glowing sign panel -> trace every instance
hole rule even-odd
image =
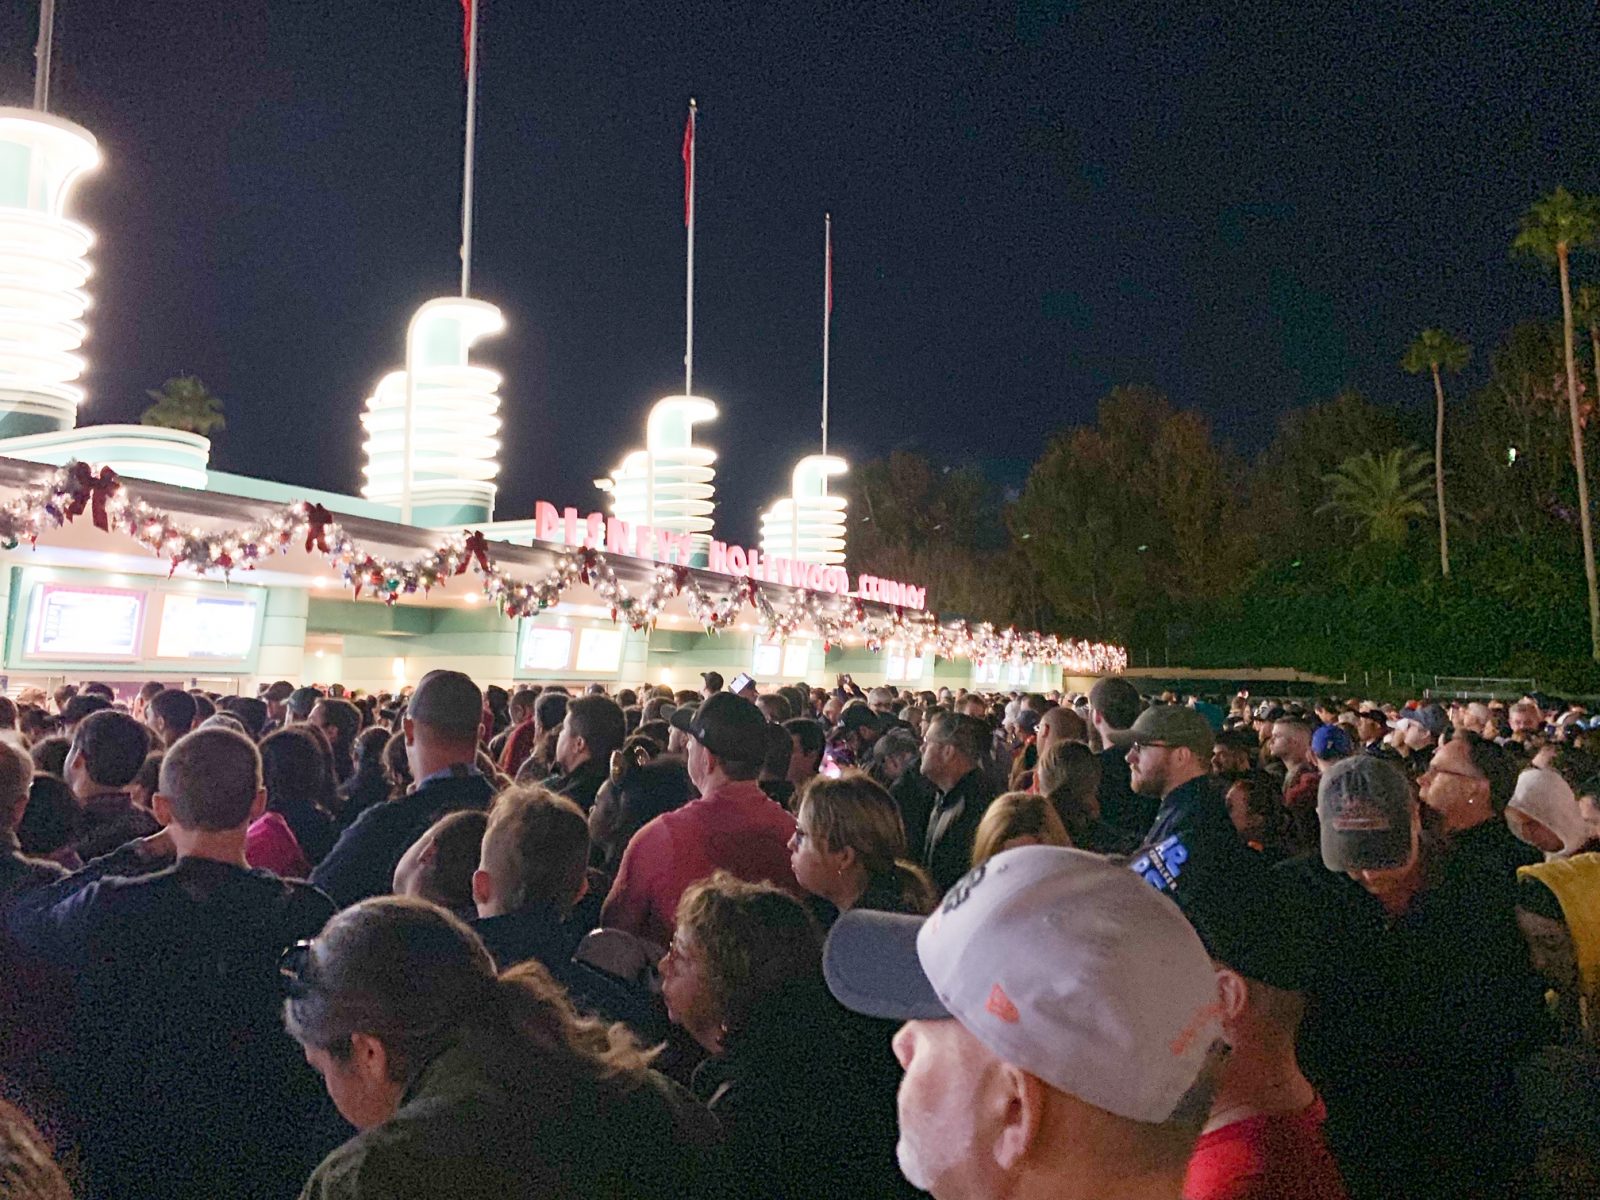
[[[520,660],[522,669],[535,670],[560,671],[567,670],[571,659],[574,636],[572,630],[529,627],[525,631]]]
[[[43,583],[35,589],[30,614],[28,646],[29,654],[61,658],[99,658],[138,659],[142,639],[145,593],[136,591],[78,588]]]
[[[248,657],[255,638],[257,602],[252,599],[202,595],[168,595],[164,601],[158,638],[157,658],[180,658],[244,659]]]

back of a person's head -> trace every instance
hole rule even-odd
[[[458,914],[471,914],[475,911],[472,878],[479,864],[480,849],[487,823],[487,815],[480,810],[458,810],[439,818],[421,837],[396,870],[395,890],[400,893],[420,897]],[[402,887],[402,872],[406,877]]]
[[[307,802],[326,807],[333,803],[334,784],[327,744],[312,727],[302,725],[290,725],[269,734],[259,746],[263,785],[267,792],[269,808],[277,811],[282,805]]]
[[[826,732],[820,722],[806,717],[796,717],[784,722],[784,729],[794,736],[803,752],[810,754],[821,754],[826,743]]]
[[[720,870],[683,891],[676,914],[678,929],[689,933],[698,944],[706,962],[706,983],[731,1046],[757,1026],[769,1005],[794,989],[821,985],[821,933],[807,909],[792,896],[767,883],[748,883]]]
[[[981,865],[1019,839],[1030,839],[1024,843],[1064,847],[1071,845],[1064,823],[1047,795],[1015,791],[1002,794],[991,803],[985,812],[974,836],[971,862],[974,867]]]
[[[385,748],[392,735],[388,729],[380,726],[368,726],[357,735],[353,752],[355,760],[359,766],[370,770],[381,771],[383,767],[383,756]]]
[[[34,764],[30,754],[12,741],[0,739],[0,833],[7,833],[12,830],[28,802],[34,775]]]
[[[108,703],[115,703],[115,691],[110,685],[102,681],[91,681],[84,684],[81,694],[102,696]]]
[[[329,697],[320,702],[326,724],[332,727],[337,733],[340,744],[348,749],[353,743],[361,728],[362,715],[361,710],[355,703],[347,699]]]
[[[29,801],[17,833],[23,854],[34,856],[47,856],[55,853],[76,838],[80,821],[80,810],[71,788],[56,774],[35,773],[30,788]]]
[[[1051,744],[1040,757],[1037,768],[1038,791],[1058,800],[1067,800],[1080,804],[1095,794],[1100,784],[1102,765],[1098,756],[1083,743],[1058,741]]]
[[[1468,731],[1457,735],[1464,740],[1473,764],[1488,781],[1490,800],[1496,814],[1503,814],[1514,792],[1520,766],[1507,751],[1493,741]]]
[[[159,778],[159,793],[170,807],[174,823],[188,830],[219,831],[239,829],[248,824],[255,799],[262,786],[262,760],[256,747],[246,735],[222,728],[203,728],[186,735],[169,747],[163,758]]]
[[[534,706],[536,722],[541,730],[551,730],[561,725],[566,716],[570,697],[563,691],[554,691],[547,689],[537,697]]]
[[[1090,690],[1089,701],[1092,710],[1098,713],[1108,726],[1116,730],[1128,729],[1137,717],[1142,705],[1139,693],[1132,683],[1118,675],[1099,679]]]
[[[265,701],[257,697],[241,696],[228,696],[219,701],[217,706],[219,711],[227,713],[238,720],[245,733],[253,740],[259,740],[269,718],[269,710]]]
[[[593,1076],[642,1076],[649,1059],[625,1033],[576,1016],[564,992],[537,962],[526,963],[497,978],[494,963],[479,937],[456,916],[424,900],[391,896],[370,899],[340,911],[290,963],[285,1018],[290,1034],[304,1046],[322,1048],[340,1060],[350,1057],[352,1034],[361,1033],[377,1039],[385,1047],[391,1080],[403,1081],[471,1028],[497,1032],[521,1042],[547,1062],[565,1061]]]
[[[793,750],[793,742],[787,730],[780,724],[769,722],[766,728],[766,753],[762,763],[761,774],[763,778],[783,779],[787,772]]]
[[[94,713],[110,709],[113,705],[110,699],[97,693],[86,692],[71,697],[61,710],[62,722],[68,725],[76,725]]]
[[[476,742],[483,718],[483,698],[481,689],[463,672],[437,669],[425,674],[412,692],[407,705],[406,715],[420,735],[430,736],[449,743]]]
[[[612,751],[619,749],[626,737],[626,724],[622,709],[617,703],[604,695],[593,694],[573,699],[568,706],[565,721],[570,736],[583,737],[591,760],[606,763]]]
[[[188,692],[178,689],[168,688],[157,693],[148,703],[148,711],[159,720],[177,737],[193,728],[196,722],[196,701]]]
[[[583,812],[574,802],[538,786],[513,786],[495,799],[482,840],[480,866],[492,879],[498,909],[503,912],[549,905],[564,913],[578,896],[584,882],[589,846],[588,824]]]
[[[18,728],[19,711],[16,702],[9,697],[0,694],[0,729],[14,729]]]
[[[625,839],[659,815],[678,809],[688,803],[694,792],[684,759],[675,756],[655,758],[642,763],[629,763],[619,781],[611,785],[619,807],[618,825]]]
[[[151,747],[151,734],[144,725],[127,714],[108,709],[92,713],[84,718],[75,728],[72,743],[90,779],[98,785],[116,788],[125,786],[133,780]]]

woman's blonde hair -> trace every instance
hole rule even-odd
[[[863,771],[851,770],[834,779],[818,775],[808,781],[801,792],[796,807],[797,819],[806,825],[808,835],[816,839],[830,853],[850,848],[870,877],[893,878],[899,883],[903,905],[911,912],[931,913],[937,898],[927,876],[907,858],[907,836],[898,805],[884,787]]]
[[[1026,836],[1036,838],[1041,844],[1066,847],[1072,844],[1062,820],[1047,796],[1023,792],[1007,792],[993,801],[980,822],[974,838],[972,857],[973,867],[982,864],[999,852],[1012,839]]]

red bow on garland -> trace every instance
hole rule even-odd
[[[97,476],[88,464],[78,461],[73,464],[71,471],[73,490],[72,498],[62,510],[69,521],[84,513],[85,507],[91,507],[93,525],[104,532],[109,530],[107,502],[121,488],[120,480],[110,467],[102,467]]]
[[[481,531],[473,531],[467,538],[464,545],[464,555],[459,563],[455,572],[458,576],[465,573],[473,559],[477,560],[480,569],[485,575],[490,572],[488,553],[488,540]]]

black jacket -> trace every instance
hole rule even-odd
[[[391,893],[394,871],[407,849],[442,815],[464,809],[486,810],[494,793],[487,779],[478,772],[463,770],[459,773],[426,781],[412,794],[368,808],[340,837],[325,859],[312,871],[311,882],[331,897],[342,908],[369,897]]]
[[[933,803],[917,829],[907,828],[908,846],[928,871],[937,889],[943,894],[970,869],[973,843],[978,826],[996,792],[980,767],[965,774],[946,794],[935,793]]]
[[[1112,746],[1100,752],[1101,774],[1097,791],[1102,821],[1144,839],[1149,832],[1159,804],[1154,798],[1142,796],[1134,791],[1131,784],[1131,768],[1127,761],[1128,748]]]
[[[1401,1196],[1461,1200],[1516,1195],[1514,1181],[1526,1160],[1512,1069],[1549,1034],[1541,994],[1503,893],[1511,884],[1494,860],[1491,834],[1481,842],[1428,851],[1429,872],[1422,890],[1398,917],[1346,875],[1327,870],[1315,856],[1282,863],[1284,920],[1318,949],[1299,1044],[1301,1065],[1328,1105],[1327,1137],[1354,1199]]]
[[[11,931],[22,946],[70,972],[75,993],[69,1047],[57,1068],[90,1181],[89,1196],[132,1200],[223,1196],[271,1200],[291,1194],[339,1134],[337,1120],[318,1077],[282,1026],[279,957],[285,947],[319,932],[334,906],[309,885],[279,879],[270,873],[203,859],[182,859],[170,865],[140,859],[131,848],[97,860],[63,881],[16,898],[8,918]]]
[[[596,794],[609,775],[609,764],[592,758],[582,763],[569,773],[558,773],[550,776],[543,781],[543,786],[549,790],[573,800],[587,813],[593,806]]]

